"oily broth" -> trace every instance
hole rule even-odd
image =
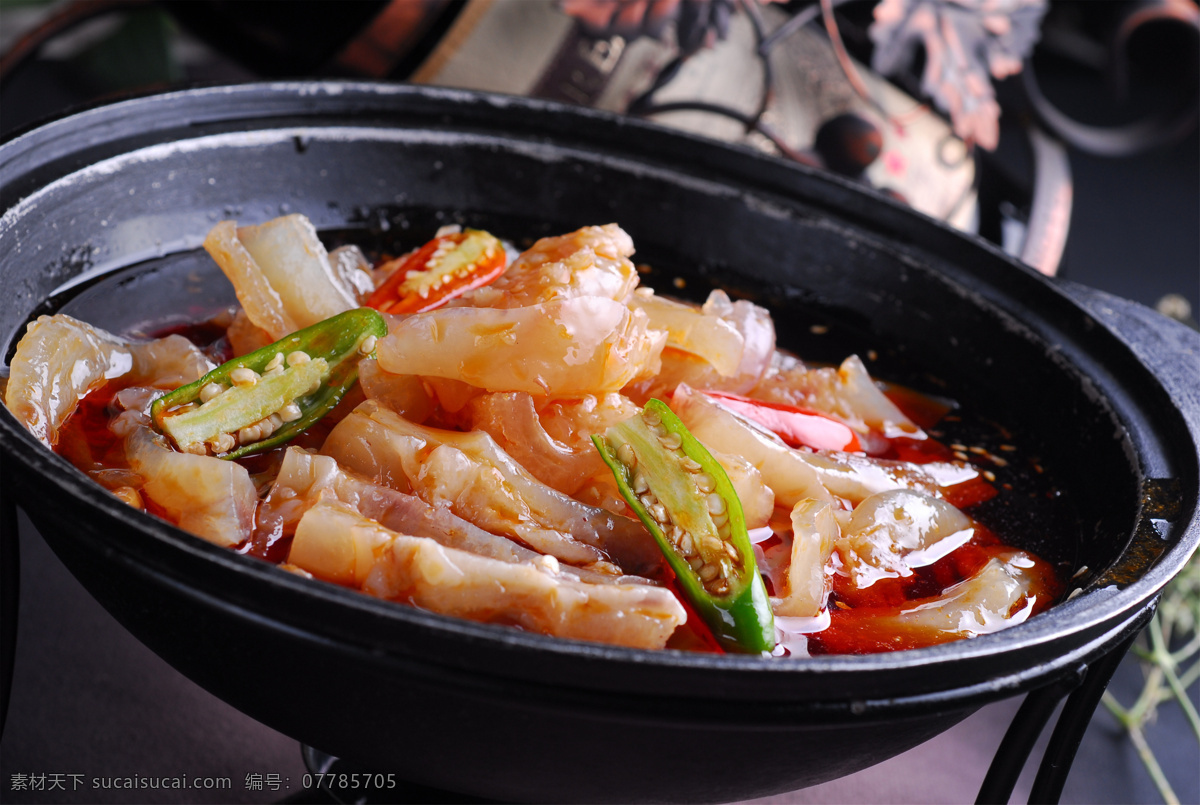
[[[882,582],[857,604],[880,610],[897,610],[906,601],[935,595],[970,576],[1003,546],[1034,552],[1053,565],[1055,578],[1042,579],[1044,597],[1055,598],[1072,571],[1081,528],[1069,496],[1055,486],[1052,474],[1040,463],[1034,438],[1011,431],[984,409],[969,405],[945,413],[941,400],[957,398],[956,392],[904,350],[903,345],[883,347],[862,321],[793,299],[781,302],[730,289],[733,297],[746,296],[773,311],[781,346],[812,362],[836,363],[850,354],[860,354],[872,375],[904,383],[887,388],[888,397],[935,439],[924,442],[894,439],[887,453],[877,457],[917,462],[966,459],[992,483],[965,484],[948,498],[979,524],[974,540],[909,577]],[[187,337],[219,364],[230,357],[222,329],[237,301],[227,280],[206,253],[200,250],[134,265],[52,298],[37,313],[62,312],[129,339],[150,338],[175,333]],[[91,394],[65,424],[57,451],[82,469],[125,467],[121,446],[107,429],[111,394]],[[810,653],[851,653],[912,648],[901,637],[882,641],[847,617],[835,583],[830,600],[832,623],[828,630],[807,637]],[[639,249],[641,281],[663,295],[700,302],[716,284],[701,271],[679,269],[688,263],[649,249]],[[321,233],[327,248],[358,244],[373,263],[423,244],[430,232],[413,227],[387,232],[347,229]],[[286,558],[289,539],[266,538],[246,543],[238,550],[278,564]],[[242,461],[253,474],[269,473],[284,451],[280,448]],[[703,650],[712,646],[700,636],[681,634],[670,646]],[[521,250],[533,242],[532,237],[512,242]]]

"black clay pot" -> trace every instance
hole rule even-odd
[[[623,119],[534,101],[393,85],[302,83],[197,90],[129,101],[59,120],[0,145],[0,271],[6,292],[0,307],[0,342],[11,347],[33,313],[63,306],[103,326],[134,331],[190,299],[193,313],[223,303],[222,292],[194,294],[193,272],[215,272],[197,247],[214,221],[231,216],[249,224],[286,212],[303,212],[332,237],[390,238],[456,220],[521,239],[614,220],[629,231],[660,279],[686,295],[718,285],[772,307],[783,345],[821,361],[874,349],[877,375],[916,385],[949,389],[962,403],[1015,429],[1036,453],[1077,516],[1069,529],[1041,522],[1037,549],[1080,570],[1082,594],[1008,631],[938,647],[882,655],[786,660],[639,651],[552,639],[440,617],[301,578],[211,545],[124,506],[0,414],[7,484],[72,573],[135,635],[190,678],[254,717],[324,751],[426,785],[511,800],[720,800],[789,790],[846,774],[913,747],[985,704],[1069,675],[1123,638],[1196,547],[1200,410],[1200,341],[1194,333],[1131,303],[1038,276],[989,247],[862,189],[793,165]]]

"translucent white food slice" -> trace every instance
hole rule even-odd
[[[591,434],[604,432],[609,426],[630,418],[639,408],[619,394],[593,395],[546,404],[540,412],[534,397],[525,392],[499,392],[480,395],[469,402],[465,410],[472,428],[487,432],[501,448],[542,482],[567,495],[574,495],[589,479],[605,473],[611,474],[590,440]]]
[[[681,382],[696,388],[721,390],[742,394],[755,387],[768,369],[775,355],[775,328],[768,311],[745,300],[733,302],[724,291],[714,290],[701,308],[694,308],[654,297],[647,289],[640,289],[631,297],[630,305],[646,310],[655,329],[667,329],[670,334],[662,356],[662,368],[654,377],[638,382],[627,392],[636,399],[643,400],[653,397],[666,398]],[[690,319],[678,307],[692,312]]]
[[[40,317],[31,324],[19,343],[10,366],[10,375],[5,392],[5,403],[15,418],[46,446],[53,447],[57,442],[60,428],[82,399],[89,393],[111,383],[122,387],[134,384],[159,388],[171,388],[194,381],[213,366],[194,345],[177,335],[144,343],[127,343],[108,333],[64,314]]]
[[[931,564],[970,540],[974,533],[974,526],[970,518],[945,501],[911,490],[890,490],[867,498],[854,511],[837,544],[844,566],[858,589],[865,589],[879,579],[911,576],[914,568]]]
[[[277,340],[297,330],[358,306],[355,289],[347,284],[345,277],[333,265],[311,222],[302,215],[287,215],[259,225],[237,228],[233,221],[222,221],[210,231],[204,245],[234,286],[236,294],[251,321]]]
[[[772,434],[719,405],[707,396],[681,385],[672,398],[671,407],[695,437],[711,450],[741,456],[758,469],[765,484],[773,490],[775,505],[791,508],[806,498],[832,502],[833,496],[822,486],[817,471],[805,461],[799,451],[793,450]]]
[[[490,532],[515,538],[535,549],[571,564],[584,565],[598,561],[614,561],[629,572],[641,573],[657,566],[661,553],[640,522],[586,505],[541,483],[496,445],[488,434],[478,431],[465,433],[415,425],[372,401],[362,404],[331,431],[320,452],[334,457],[342,466],[380,484],[417,495],[430,504],[449,507],[455,514]]]
[[[924,432],[897,408],[874,383],[860,357],[853,355],[844,360],[838,368],[809,369],[798,363],[790,367],[776,368],[768,373],[750,394],[756,398],[808,408],[833,415],[861,432],[871,429],[889,438],[905,437],[917,439],[925,438]]]
[[[540,554],[508,538],[490,533],[457,516],[447,508],[429,504],[417,497],[372,482],[340,467],[332,457],[313,454],[292,446],[286,452],[271,490],[259,508],[257,518],[257,532],[265,536],[279,537],[293,535],[299,521],[306,511],[322,500],[338,500],[358,513],[392,530],[420,537],[428,537],[447,547],[505,562],[546,562]],[[651,583],[641,577],[617,576],[561,565],[561,573],[596,583]]]
[[[684,385],[677,388],[672,399],[672,407],[696,437],[711,449],[738,454],[750,461],[762,474],[764,482],[774,490],[776,505],[791,507],[805,498],[829,501],[836,497],[856,504],[875,494],[892,489],[913,489],[934,495],[941,486],[948,486],[975,478],[979,474],[967,464],[935,463],[921,465],[873,458],[855,453],[805,451],[792,448],[772,433],[726,408],[717,401]]]
[[[874,626],[879,631],[892,630],[926,635],[931,642],[954,637],[972,637],[993,632],[1019,624],[1028,618],[1036,600],[1029,594],[1035,580],[1031,569],[1035,564],[1025,553],[1015,551],[991,559],[975,575],[945,591],[941,596],[916,602],[896,616],[879,615]]]
[[[687,618],[675,596],[666,589],[645,585],[591,584],[558,574],[553,564],[539,561],[515,563],[502,562],[440,545],[432,539],[397,534],[339,504],[320,502],[300,518],[288,562],[326,580],[358,586],[377,597],[402,601],[439,613],[480,621],[508,624],[549,635],[641,648],[662,648],[677,626]]]
[[[564,235],[543,238],[515,259],[502,276],[489,285],[468,292],[459,299],[451,302],[451,306],[488,307],[509,309],[580,297],[595,297],[622,302],[638,284],[637,268],[627,259],[634,251],[632,239],[614,223],[603,226],[589,226]]]
[[[650,329],[645,315],[610,299],[588,296],[511,309],[473,308],[443,308],[411,316],[391,325],[389,335],[377,342],[378,365],[388,372],[458,380],[489,391],[522,391],[537,395],[567,397],[615,392],[637,377],[656,373],[666,334]]]
[[[143,479],[142,494],[163,510],[169,519],[182,529],[225,548],[241,543],[251,535],[258,498],[256,489],[246,469],[237,463],[212,457],[176,452],[167,446],[165,438],[152,429],[149,418],[137,411],[128,411],[118,417],[112,428],[125,439],[126,455],[131,469]]]
[[[780,600],[773,602],[774,612],[779,616],[816,618],[824,607],[828,586],[825,567],[831,556],[838,531],[832,508],[828,503],[812,500],[806,500],[798,503],[792,510],[791,517],[793,532],[790,562],[787,574],[787,590]]]
[[[698,307],[662,298],[642,288],[629,299],[630,306],[646,312],[652,328],[667,331],[667,346],[706,359],[721,376],[730,377],[737,370],[744,346],[744,338],[730,323],[717,316],[707,315]]]

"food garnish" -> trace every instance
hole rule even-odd
[[[591,437],[607,465],[612,469],[622,496],[652,534],[676,578],[678,586],[724,648],[746,652],[770,652],[776,644],[770,604],[749,541],[740,501],[724,469],[663,402],[652,398],[638,415]]]
[[[411,254],[397,259],[398,266],[367,300],[367,306],[393,314],[417,313],[435,309],[470,290],[489,283],[504,272],[507,263],[504,245],[496,238],[483,230],[467,229],[460,232],[440,234]]]
[[[332,410],[356,381],[358,360],[373,354],[377,339],[387,334],[387,326],[377,311],[364,308],[344,312],[222,365],[200,378],[157,399],[150,410],[155,426],[170,437],[179,451],[235,459],[282,445],[310,427]]]

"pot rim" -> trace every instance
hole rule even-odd
[[[334,81],[285,81],[190,89],[140,97],[81,111],[16,135],[0,145],[0,236],[6,234],[47,181],[31,189],[27,177],[59,173],[53,181],[63,181],[94,166],[97,160],[135,151],[176,131],[203,130],[236,131],[238,122],[329,113],[360,102],[385,108],[404,100],[484,116],[491,110],[515,110],[529,117],[528,129],[506,136],[551,139],[558,133],[555,120],[588,120],[607,144],[638,139],[637,153],[626,153],[632,160],[663,160],[673,143],[688,139],[689,153],[701,155],[700,171],[720,165],[718,182],[740,176],[759,185],[772,175],[771,191],[786,193],[785,178],[820,188],[816,201],[834,206],[841,219],[855,225],[868,219],[889,238],[905,227],[979,250],[1008,265],[1008,283],[1040,286],[1050,303],[1086,310],[1059,287],[987,243],[850,182],[742,147],[719,143],[643,121],[554,102],[462,90],[383,83]],[[1150,601],[1181,568],[1200,542],[1195,489],[1162,557],[1131,585],[1091,590],[1021,624],[987,636],[919,649],[879,654],[770,659],[635,649],[553,638],[429,613],[295,575],[206,542],[164,522],[134,512],[36,440],[5,411],[0,416],[6,458],[54,487],[57,493],[82,499],[109,518],[223,572],[292,594],[315,598],[343,612],[393,619],[515,651],[534,651],[564,657],[701,672],[711,670],[751,675],[861,673],[924,668],[949,662],[985,660],[996,654],[1031,650],[1072,634],[1089,633],[1121,622]],[[1193,465],[1200,454],[1200,405],[1177,411],[1193,444],[1191,451],[1181,451]],[[135,563],[145,558],[136,542],[111,540],[102,547]],[[156,123],[133,138],[117,135],[117,122],[148,118]],[[163,103],[175,108],[200,105],[195,117],[184,120],[162,118]],[[1129,350],[1134,348],[1105,322],[1100,325]],[[1137,364],[1153,375],[1141,354]],[[319,623],[303,625],[320,633]],[[389,648],[383,640],[373,650]],[[1178,398],[1179,388],[1166,390]]]

